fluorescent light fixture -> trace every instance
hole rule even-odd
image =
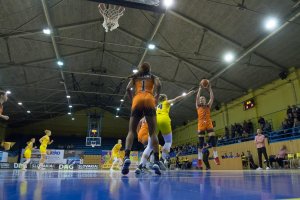
[[[72,118],[73,122],[75,119],[76,118]]]
[[[137,69],[132,69],[134,70],[131,72],[136,73],[139,71]]]
[[[43,28],[43,33],[47,35],[50,35],[51,34],[51,30],[49,28],[45,28],[44,30]]]
[[[173,106],[175,104],[172,103],[169,105]]]
[[[188,93],[184,92],[183,91],[182,96],[186,96],[187,94]]]
[[[270,17],[266,19],[265,22],[265,26],[266,30],[272,31],[273,30],[278,27],[278,19],[274,17]]]
[[[227,52],[224,56],[223,58],[225,62],[230,63],[234,61],[235,57],[235,55],[231,52]]]
[[[163,5],[167,8],[171,7],[174,3],[174,0],[164,0],[163,3]]]
[[[153,44],[148,44],[148,48],[151,50],[153,50],[157,47]]]
[[[64,65],[64,63],[63,62],[59,60],[58,62],[57,60],[57,65],[60,66],[60,67]]]
[[[27,113],[30,114],[32,112],[29,110],[27,110]]]
[[[74,106],[70,105],[69,104],[69,108],[72,108]]]
[[[7,96],[8,95],[11,94],[11,91],[7,90],[9,91],[6,91]]]
[[[116,115],[116,118],[119,118],[119,115]]]
[[[69,99],[72,97],[69,95],[67,95],[66,98]]]
[[[18,105],[21,105],[19,106],[23,105],[22,102],[18,102]]]
[[[71,115],[71,112],[68,112],[68,115]]]
[[[122,102],[124,102],[124,99],[119,100]]]
[[[120,111],[120,108],[115,109],[118,111]]]

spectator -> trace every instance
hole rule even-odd
[[[229,139],[229,130],[227,126],[225,126],[225,139]]]
[[[266,121],[263,131],[269,133],[267,132],[272,132],[272,128],[270,123],[267,121]]]
[[[243,167],[247,168],[246,167],[248,166],[248,162],[247,158],[244,153],[243,151],[241,154],[242,163]]]
[[[228,158],[228,156],[226,152],[222,157],[224,159]]]
[[[239,153],[236,153],[235,159],[236,158],[240,157]]]
[[[250,132],[248,124],[246,120],[244,120],[243,125],[243,137],[248,137],[248,136]]]
[[[258,166],[255,164],[253,157],[250,151],[248,150],[247,152],[248,156],[247,154],[247,158],[249,162],[249,164],[251,169],[257,169]]]
[[[287,154],[287,148],[284,144],[280,149],[277,155],[275,156],[270,156],[270,164],[273,169],[273,162],[277,162],[281,168],[284,168],[284,165],[283,161],[285,158]]]
[[[292,110],[291,106],[288,106],[287,111],[287,116],[288,116],[293,113],[293,108]]]
[[[235,138],[235,132],[236,130],[234,125],[231,125],[231,137],[232,139]]]
[[[292,127],[299,127],[300,126],[300,122],[299,118],[295,117],[297,118],[294,118],[294,126]]]
[[[228,158],[233,158],[233,154],[234,153],[230,152]]]
[[[287,121],[289,120],[285,119],[284,120],[282,123],[282,127],[283,131],[284,129],[288,129],[288,125]]]
[[[237,133],[239,138],[241,138],[243,134],[243,128],[241,124],[237,123],[236,124],[236,131]]]
[[[250,119],[249,121],[248,119],[248,125],[249,133],[252,135],[254,133],[254,129],[253,124]]]
[[[257,170],[262,170],[262,154],[263,154],[266,160],[267,164],[266,170],[269,170],[270,169],[269,162],[265,146],[265,137],[262,133],[261,129],[257,129],[257,135],[255,137],[255,143],[257,148],[259,163],[259,168],[258,166]]]
[[[262,117],[260,117],[258,121],[259,124],[261,129],[263,130],[266,122],[265,123],[265,119]]]

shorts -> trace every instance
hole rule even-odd
[[[31,152],[32,154],[31,150],[27,149],[26,151],[25,149],[24,156],[26,159],[30,159],[31,157]]]
[[[144,92],[145,93],[140,93],[136,94],[134,98],[133,97],[131,112],[131,116],[138,117],[136,118],[141,118],[144,116],[156,116],[155,104],[155,100],[154,96],[150,93]]]
[[[138,133],[138,141],[144,145],[147,145],[148,142],[149,132],[147,127],[144,127],[142,126]]]
[[[169,116],[163,115],[157,115],[157,130],[159,134],[159,132],[163,135],[164,135],[168,134],[172,132],[171,122],[171,118],[170,120]]]
[[[40,153],[42,154],[46,154],[47,152],[47,146],[45,145],[41,145],[40,148]]]
[[[213,125],[211,120],[203,121],[205,120],[198,120],[198,132],[207,131],[213,131]]]

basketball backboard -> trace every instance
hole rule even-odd
[[[116,5],[138,9],[150,11],[159,13],[163,13],[167,10],[163,7],[162,2],[162,0],[87,0],[90,1],[101,3]]]

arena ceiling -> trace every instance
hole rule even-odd
[[[152,64],[152,72],[161,78],[163,86],[163,92],[172,98],[196,86],[202,78],[213,79],[212,83],[216,99],[215,105],[228,102],[245,94],[248,90],[257,88],[277,78],[279,73],[291,67],[299,67],[300,59],[300,30],[299,1],[293,0],[246,0],[241,7],[242,0],[175,0],[175,5],[163,14],[128,8],[119,20],[120,28],[106,34],[102,26],[103,20],[97,9],[97,3],[86,0],[25,0],[1,0],[0,25],[0,88],[11,91],[10,99],[4,109],[10,116],[10,124],[14,126],[29,123],[67,114],[72,104],[71,113],[91,107],[99,107],[115,115],[125,91],[128,80],[125,79],[145,56],[144,60]],[[172,107],[172,119],[174,125],[180,125],[188,120],[195,119],[194,96]],[[263,21],[269,16],[275,16],[285,25],[279,32],[262,42],[270,33],[263,28]],[[239,58],[238,62],[229,68],[222,58],[226,51],[232,51]],[[126,119],[130,113],[130,102],[126,100],[118,115]],[[52,25],[53,32],[51,36],[43,34],[42,30]],[[156,44],[156,49],[151,51],[146,49],[149,42]],[[61,69],[56,63],[59,58],[65,63]],[[66,98],[67,92],[72,98]],[[22,102],[22,107],[17,103]]]

